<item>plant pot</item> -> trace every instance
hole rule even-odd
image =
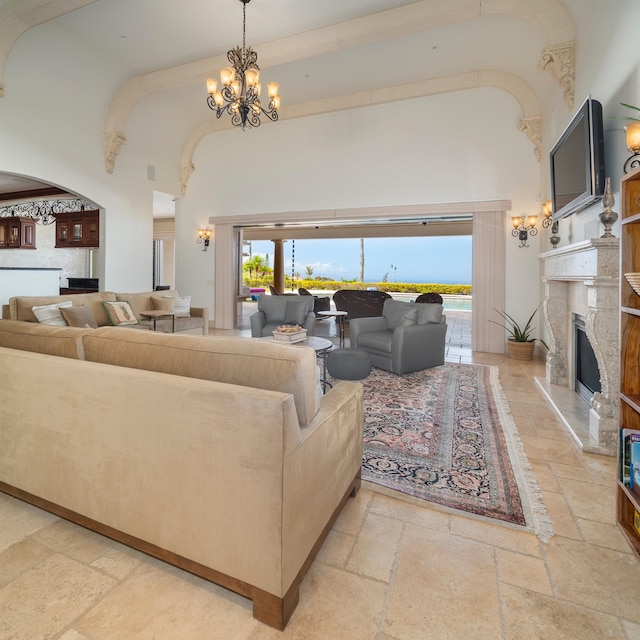
[[[510,358],[523,361],[530,361],[532,358],[535,345],[535,341],[519,342],[512,340],[508,340],[508,354]]]

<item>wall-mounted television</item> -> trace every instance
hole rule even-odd
[[[584,209],[603,197],[605,180],[604,137],[602,107],[599,102],[588,97],[578,110],[550,152],[551,186],[551,196],[553,208],[553,219],[558,220]]]

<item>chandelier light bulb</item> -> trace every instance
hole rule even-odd
[[[259,79],[259,70],[255,69],[247,69],[245,73],[245,78],[247,87],[254,87],[258,83]]]
[[[225,86],[230,86],[233,81],[235,73],[233,67],[225,67],[220,70],[221,83]]]
[[[275,82],[268,82],[267,84],[268,90],[268,94],[269,98],[274,98],[278,96],[279,83]]]
[[[216,93],[217,89],[218,81],[212,78],[208,78],[206,82],[207,86],[207,91],[209,95],[213,95]]]

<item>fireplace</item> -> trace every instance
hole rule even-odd
[[[545,295],[543,303],[545,322],[549,338],[549,350],[546,360],[546,377],[535,379],[538,385],[579,446],[586,451],[616,456],[617,448],[619,374],[618,358],[619,295],[618,288],[619,256],[619,238],[597,238],[554,249],[541,254]]]
[[[590,405],[592,399],[596,393],[600,393],[602,389],[601,386],[600,373],[596,356],[586,333],[585,318],[574,313],[574,320],[573,324],[574,330],[574,352],[575,389],[576,393]]]

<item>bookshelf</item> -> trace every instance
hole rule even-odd
[[[640,168],[623,176],[621,183],[621,227],[620,250],[620,384],[619,439],[622,444],[622,428],[631,429],[640,431],[640,295],[634,291],[624,274],[640,272]],[[634,528],[634,511],[640,512],[640,487],[629,488],[621,479],[622,461],[620,460],[617,487],[617,521],[632,548],[640,557],[640,536]],[[619,447],[619,459],[622,455],[621,447]]]

